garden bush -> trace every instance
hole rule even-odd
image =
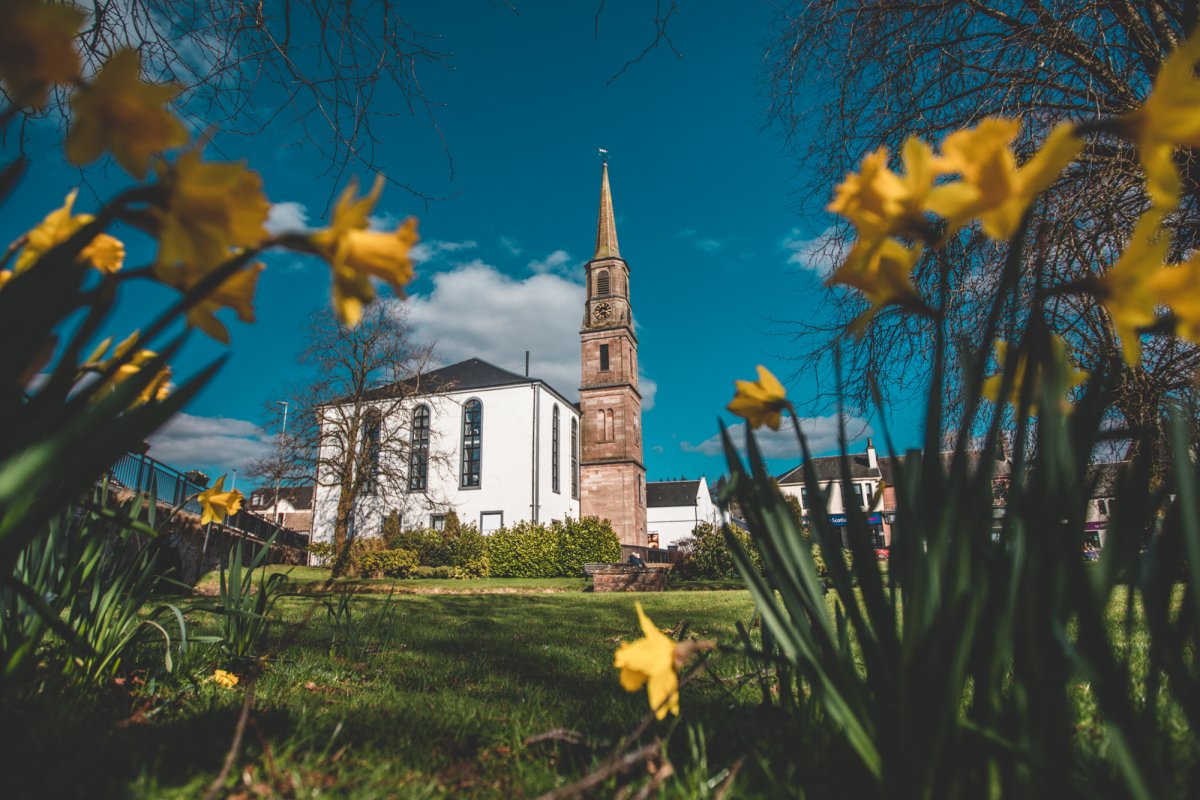
[[[548,526],[523,520],[510,527],[504,527],[487,535],[488,554],[493,576],[529,578],[554,577],[559,574],[558,551],[556,536]]]
[[[582,576],[584,563],[619,561],[621,556],[619,541],[609,522],[593,516],[577,520],[569,518],[565,521],[546,525],[524,521],[489,534],[486,538],[491,574],[496,577],[512,577],[529,578]]]
[[[410,576],[414,578],[437,579],[461,579],[466,577],[460,569],[452,566],[439,566],[435,567],[427,566],[417,566],[412,572]]]
[[[553,525],[557,542],[558,576],[565,577],[582,576],[584,563],[616,562],[621,560],[620,542],[608,521],[592,515],[576,520],[568,517],[565,522]]]
[[[691,536],[680,542],[681,559],[676,565],[674,571],[682,579],[716,579],[737,578],[738,574],[734,559],[721,527],[705,521],[694,528]],[[730,534],[738,540],[754,560],[756,569],[761,569],[761,561],[748,532],[737,526],[729,526]]]
[[[400,578],[406,578],[411,576],[418,566],[418,557],[414,551],[406,549],[385,549],[366,552],[359,561],[359,573],[362,577],[375,578],[379,577]]]

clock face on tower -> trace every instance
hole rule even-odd
[[[594,318],[601,321],[606,320],[611,316],[612,310],[611,304],[607,302],[598,303],[594,308]]]

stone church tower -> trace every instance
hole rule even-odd
[[[585,265],[586,281],[585,311],[581,330],[582,370],[580,397],[582,433],[580,467],[581,481],[580,513],[609,519],[623,546],[647,546],[646,497],[641,425],[641,396],[638,389],[637,341],[634,332],[630,301],[629,267],[619,252],[606,162],[603,167],[596,249],[592,259]]]

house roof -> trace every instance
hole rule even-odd
[[[696,506],[701,480],[677,481],[647,482],[646,486],[647,496],[647,507],[651,508],[658,507]]]
[[[849,454],[851,480],[862,479],[881,478],[891,484],[895,484],[895,476],[905,460],[905,456],[880,456],[877,460],[878,468],[870,468],[866,453]],[[842,455],[812,458],[811,460],[818,482],[829,481],[838,481],[842,479]],[[776,478],[779,484],[802,484],[804,480],[804,465],[800,464]],[[1008,477],[1012,469],[1008,461],[997,460],[993,467],[993,477],[998,478]],[[967,457],[972,471],[977,468],[981,456],[980,452],[970,452]],[[952,452],[942,452],[941,456],[946,466],[953,455]]]
[[[310,510],[313,505],[313,495],[314,489],[313,485],[301,486],[281,487],[279,491],[280,500],[291,504],[297,510]],[[262,488],[253,491],[250,498],[251,502],[251,507],[258,508],[274,505],[275,488]]]
[[[457,392],[515,385],[541,384],[561,399],[566,405],[577,408],[576,404],[569,401],[550,385],[541,379],[522,375],[502,368],[478,358],[472,358],[461,362],[414,376],[401,381],[372,389],[364,395],[364,400],[376,400],[405,395],[431,394],[449,391]]]

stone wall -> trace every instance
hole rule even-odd
[[[158,528],[163,545],[159,560],[162,569],[169,572],[169,577],[192,586],[203,575],[218,568],[225,560],[231,548],[238,538],[243,538],[258,550],[264,542],[218,524],[212,525],[207,533],[193,513],[180,512],[164,524],[172,509],[167,504],[159,503],[157,514]],[[296,548],[274,545],[268,558],[268,563],[277,564],[302,565],[307,564],[307,551]],[[127,489],[112,490],[110,497],[118,503],[127,503],[136,496]],[[148,521],[144,514],[143,521]]]
[[[640,567],[628,564],[608,564],[592,569],[593,589],[597,592],[635,591],[665,591],[667,586],[668,569],[649,567]]]

